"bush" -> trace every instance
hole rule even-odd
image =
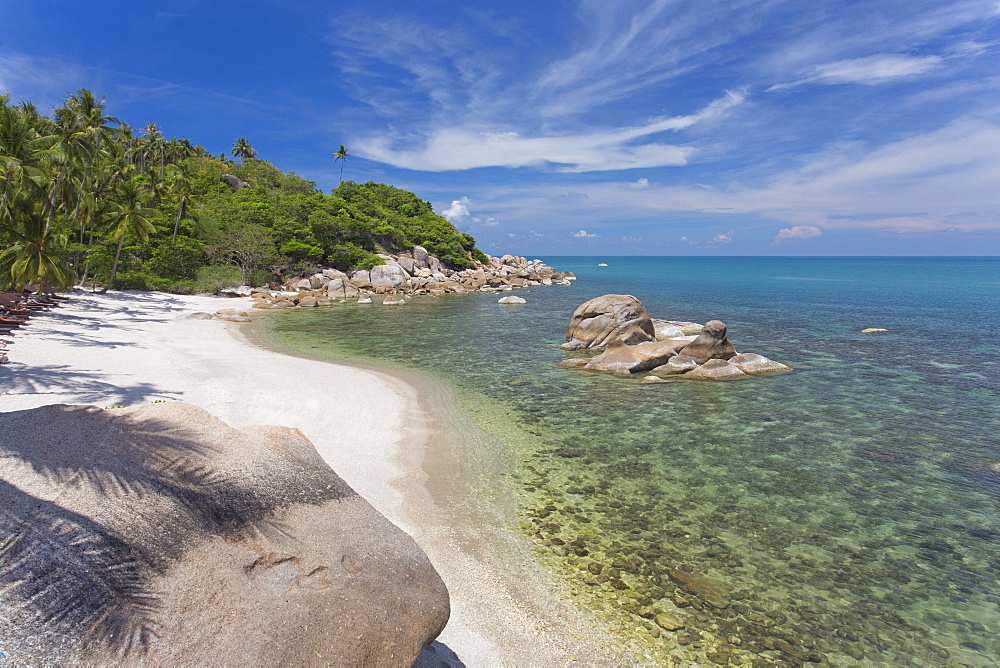
[[[197,291],[213,293],[225,289],[237,287],[242,284],[242,273],[239,268],[229,265],[210,265],[199,268],[194,284]]]
[[[139,290],[146,291],[156,288],[151,282],[151,277],[144,272],[137,270],[129,270],[127,271],[120,271],[116,274],[114,283],[111,288],[121,290]]]

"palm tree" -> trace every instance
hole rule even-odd
[[[0,255],[0,287],[22,290],[29,284],[48,285],[57,290],[71,288],[75,278],[65,259],[64,250],[68,240],[65,234],[58,233],[47,227],[45,209],[32,203],[26,203],[26,207],[18,212],[19,226],[7,228],[12,242]]]
[[[342,183],[343,177],[343,170],[346,159],[350,154],[347,149],[344,145],[340,145],[338,151],[334,153],[335,160],[341,160],[340,175],[340,183]]]
[[[185,212],[188,199],[192,193],[192,179],[190,170],[185,162],[171,166],[168,176],[168,182],[170,190],[177,198],[177,214],[173,231],[172,244],[176,239],[179,223]]]
[[[247,158],[255,158],[256,152],[248,142],[247,138],[245,136],[239,138],[233,145],[232,153],[234,157],[240,158],[242,163]]]
[[[121,184],[111,205],[110,222],[108,227],[109,239],[118,241],[118,243],[108,282],[101,292],[105,294],[113,283],[117,270],[121,251],[127,236],[133,235],[145,242],[155,229],[149,218],[157,215],[158,211],[145,207],[144,198],[145,194],[143,184],[136,176]]]
[[[47,167],[63,157],[57,145],[59,137],[42,135],[37,128],[39,117],[29,108],[23,105],[19,107],[0,106],[0,176],[3,180],[3,189],[0,193],[0,226],[10,223],[13,201],[19,194],[36,201],[44,201],[50,172]]]

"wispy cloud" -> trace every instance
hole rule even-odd
[[[705,224],[719,216],[741,220],[751,217],[761,226],[762,242],[813,238],[831,229],[865,229],[900,234],[922,234],[945,231],[1000,231],[996,207],[996,184],[1000,182],[1000,109],[995,116],[962,118],[937,129],[873,146],[857,143],[834,143],[802,160],[801,164],[769,176],[751,173],[718,178],[714,183],[694,185],[654,185],[636,190],[633,181],[601,182],[582,188],[584,197],[555,199],[558,193],[567,190],[564,183],[519,192],[503,191],[492,203],[507,219],[543,215],[552,221],[564,217],[568,226],[583,220],[603,220],[613,215],[618,220],[670,219],[673,213],[684,212],[697,216]],[[775,236],[773,222],[785,223]],[[733,239],[734,231],[730,230],[721,235]],[[758,179],[753,186],[742,179]],[[717,235],[715,243],[726,243]]]
[[[462,170],[483,167],[520,167],[553,164],[562,172],[583,172],[677,165],[684,165],[695,152],[694,148],[649,140],[652,136],[669,131],[680,131],[701,122],[716,119],[745,100],[745,93],[732,90],[699,111],[687,115],[654,119],[641,126],[593,131],[583,134],[525,136],[515,131],[492,131],[459,126],[436,129],[416,150],[398,149],[394,137],[385,135],[355,140],[355,151],[367,158],[404,168],[426,171]]]
[[[596,238],[601,236],[595,233],[589,233],[581,228],[580,230],[576,232],[571,236],[578,238]]]
[[[795,82],[771,86],[768,90],[777,90],[809,83],[838,84],[858,84],[873,85],[885,83],[894,80],[924,74],[940,67],[944,59],[938,55],[918,56],[910,56],[894,54],[877,54],[868,56],[831,62],[813,67],[809,75]]]

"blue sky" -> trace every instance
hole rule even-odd
[[[155,120],[168,136],[186,136],[215,153],[228,152],[237,137],[246,135],[262,157],[331,189],[340,169],[331,156],[341,142],[349,147],[345,179],[384,181],[414,191],[475,238],[486,252],[537,255],[925,255],[1000,255],[1000,4],[997,0],[757,1],[481,1],[191,2],[3,0],[0,4],[0,89],[46,110],[81,86],[107,95],[109,112],[136,128]]]

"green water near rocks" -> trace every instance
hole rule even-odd
[[[1000,460],[996,343],[975,335],[942,351],[942,320],[961,318],[966,328],[995,324],[997,310],[976,316],[944,283],[937,302],[922,288],[923,310],[895,295],[877,296],[855,286],[850,299],[787,275],[826,276],[820,266],[755,266],[758,285],[703,294],[674,281],[643,283],[628,274],[607,278],[554,259],[552,265],[579,273],[578,284],[518,291],[529,304],[499,307],[495,295],[412,297],[404,307],[338,305],[331,308],[267,314],[266,335],[307,354],[412,369],[457,386],[470,418],[508,443],[519,466],[520,520],[540,559],[566,582],[572,597],[637,646],[637,655],[652,663],[788,665],[817,661],[840,665],[995,665],[1000,657],[1000,478],[991,467]],[[695,320],[726,319],[739,349],[763,354],[796,367],[794,373],[731,383],[670,382],[645,386],[636,380],[555,368],[566,323],[576,304],[604,292],[632,292],[656,315]],[[858,333],[859,329],[888,323],[898,331],[878,338]],[[648,290],[626,290],[625,278]]]

